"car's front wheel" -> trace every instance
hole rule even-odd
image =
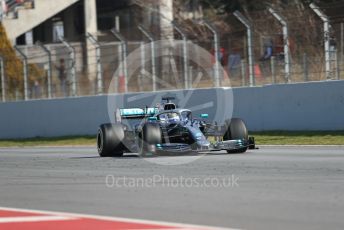
[[[104,124],[99,127],[97,135],[97,146],[98,152],[101,157],[118,157],[122,156],[125,148],[124,147],[122,142],[124,139],[124,130],[122,125],[120,124]]]
[[[225,140],[243,140],[248,141],[248,132],[245,124],[243,120],[239,118],[233,118],[229,121],[226,121],[227,128],[227,132],[225,134],[223,138]],[[227,150],[228,153],[243,153],[247,151],[248,147],[246,146],[244,147],[232,150]]]
[[[142,156],[151,156],[155,154],[156,152],[156,145],[161,143],[162,135],[161,130],[159,125],[155,123],[146,123],[142,128],[142,130],[139,136],[139,143],[138,143],[141,157]]]

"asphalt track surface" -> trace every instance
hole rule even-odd
[[[99,158],[94,148],[87,147],[25,148],[0,148],[0,206],[18,208],[89,214],[163,221],[243,229],[344,229],[344,147],[318,147],[262,147],[258,150],[250,151],[244,154],[233,154],[217,153],[203,156],[196,160],[194,156],[163,157],[143,159],[133,154],[120,158]],[[171,166],[157,164],[158,159],[170,163],[184,163]],[[185,164],[189,159],[194,161]]]

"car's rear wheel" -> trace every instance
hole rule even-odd
[[[223,139],[226,140],[243,140],[248,141],[248,132],[245,124],[242,119],[238,118],[233,118],[230,120],[226,121],[227,131],[224,136]],[[232,150],[227,150],[228,153],[243,153],[247,151],[248,147],[244,147]]]
[[[143,156],[153,156],[156,152],[156,145],[161,143],[162,135],[161,130],[159,124],[153,123],[146,123],[142,128],[142,130],[139,136],[139,145],[140,155]]]
[[[123,142],[125,136],[123,126],[120,124],[104,124],[99,127],[97,135],[97,146],[98,152],[101,157],[118,157],[122,156],[125,148],[122,142]]]

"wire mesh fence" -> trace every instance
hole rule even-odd
[[[4,72],[1,76],[1,91],[3,96],[2,101],[25,100],[25,92],[24,81],[26,80],[28,99],[56,98],[114,93],[136,92],[162,90],[216,87],[214,41],[210,39],[203,39],[203,41],[193,40],[184,41],[180,40],[170,40],[163,43],[154,42],[154,47],[149,41],[112,42],[100,42],[98,48],[86,42],[81,43],[69,43],[70,47],[62,43],[45,45],[46,50],[38,44],[30,46],[19,46],[18,49],[25,55],[20,60],[20,67],[11,79],[7,78],[6,67],[12,62],[18,62],[18,60],[3,59]],[[221,87],[235,87],[250,86],[250,70],[248,62],[247,45],[244,39],[238,39],[230,36],[220,40],[218,58],[219,64],[219,82]],[[255,44],[254,66],[253,71],[256,86],[288,83],[285,70],[285,58],[279,44],[275,42],[272,46],[272,52],[266,57],[266,46]],[[318,54],[304,52],[308,47],[303,47],[302,52],[296,49],[290,49],[290,82],[327,81],[326,75],[324,53],[321,48]],[[341,53],[333,46],[330,54],[331,70],[330,75],[332,80],[341,79],[343,73],[343,61]],[[25,79],[25,68],[27,75]],[[126,49],[122,48],[126,44]]]

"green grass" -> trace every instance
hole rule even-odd
[[[96,144],[96,140],[95,136],[68,136],[64,137],[44,138],[39,137],[35,138],[21,139],[16,139],[0,140],[0,147],[15,147],[46,146],[67,146],[88,145],[94,145]]]
[[[250,135],[255,137],[256,143],[258,145],[344,145],[344,131],[324,131],[302,132],[271,131],[267,132],[251,132]],[[9,147],[52,146],[71,146],[94,145],[96,144],[96,140],[95,136],[66,136],[68,137],[46,138],[39,138],[41,137],[25,139],[5,140],[0,140],[0,147]]]
[[[254,136],[256,141],[257,145],[344,145],[344,131],[318,131],[306,132],[302,131],[298,132],[276,131],[271,131],[267,132],[254,132],[249,134]]]

